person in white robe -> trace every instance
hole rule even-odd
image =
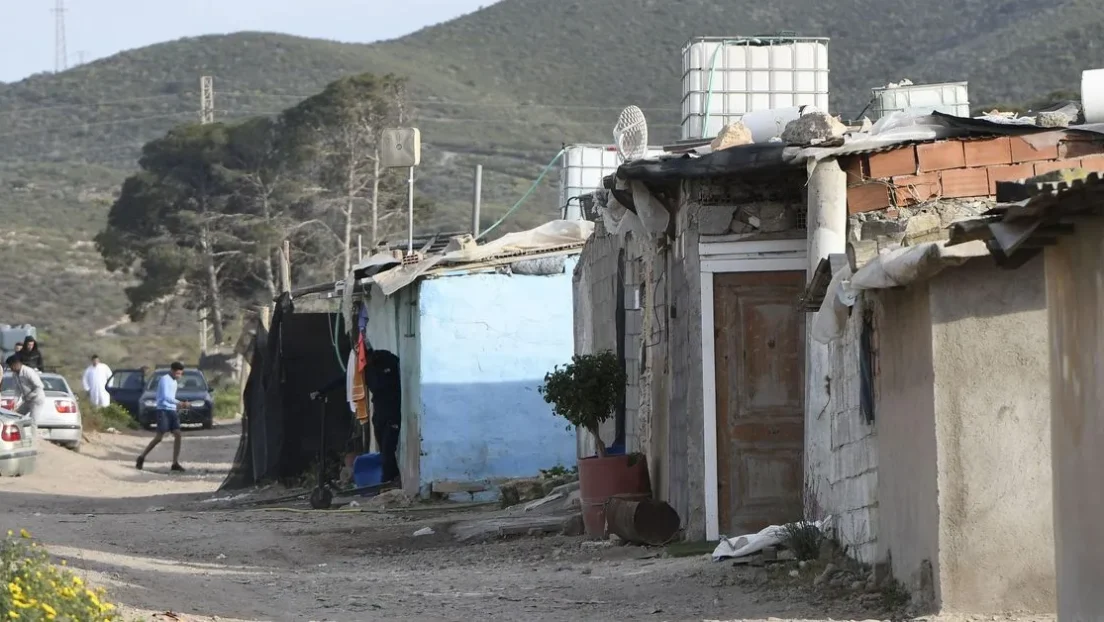
[[[110,396],[106,388],[107,383],[112,375],[111,369],[105,364],[100,361],[98,355],[92,355],[91,363],[86,369],[83,376],[83,388],[88,395],[93,408],[104,408],[110,404]]]

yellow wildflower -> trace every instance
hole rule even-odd
[[[20,536],[25,539],[29,539],[32,537],[30,532],[25,529],[21,529],[20,532]]]
[[[83,582],[79,577],[75,576],[74,576],[72,580],[73,584],[79,587],[83,586]]]

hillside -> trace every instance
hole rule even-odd
[[[428,147],[417,187],[443,206],[431,221],[418,224],[424,230],[463,226],[470,197],[470,175],[475,163],[485,164],[485,215],[490,220],[518,198],[563,142],[607,142],[618,110],[631,102],[645,108],[657,143],[677,136],[681,45],[692,35],[757,34],[787,30],[830,37],[832,108],[847,117],[864,108],[871,87],[907,77],[915,82],[969,80],[972,102],[1022,101],[1056,89],[1076,87],[1081,69],[1104,65],[1104,52],[1094,41],[1104,21],[1095,2],[1060,0],[1045,6],[1021,1],[936,0],[923,8],[897,1],[845,0],[834,3],[786,0],[757,5],[698,0],[505,0],[483,10],[397,40],[371,45],[345,44],[273,34],[248,33],[187,39],[129,51],[55,75],[43,74],[0,87],[0,211],[4,224],[0,260],[20,270],[0,270],[0,321],[34,321],[64,342],[82,336],[81,349],[118,346],[119,336],[85,337],[117,320],[125,305],[122,279],[106,276],[88,240],[101,226],[114,192],[129,171],[142,144],[179,122],[197,118],[199,76],[215,76],[217,117],[225,121],[278,112],[346,74],[394,72],[411,78],[416,117]],[[510,224],[511,229],[536,223],[557,213],[552,182]],[[187,319],[171,314],[157,331],[183,345],[196,342]],[[126,328],[138,335],[149,334],[150,326]]]

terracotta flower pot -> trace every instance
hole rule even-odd
[[[592,457],[580,459],[578,464],[580,492],[586,536],[593,538],[606,538],[605,504],[610,497],[618,495],[639,495],[645,497],[651,494],[649,474],[646,458],[643,454],[632,454],[601,457]]]

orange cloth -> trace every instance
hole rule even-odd
[[[368,393],[366,389],[364,375],[363,371],[366,366],[366,357],[364,340],[362,334],[357,344],[357,369],[353,374],[352,399],[355,405],[355,412],[357,420],[363,423],[368,421],[370,417],[368,406]]]

